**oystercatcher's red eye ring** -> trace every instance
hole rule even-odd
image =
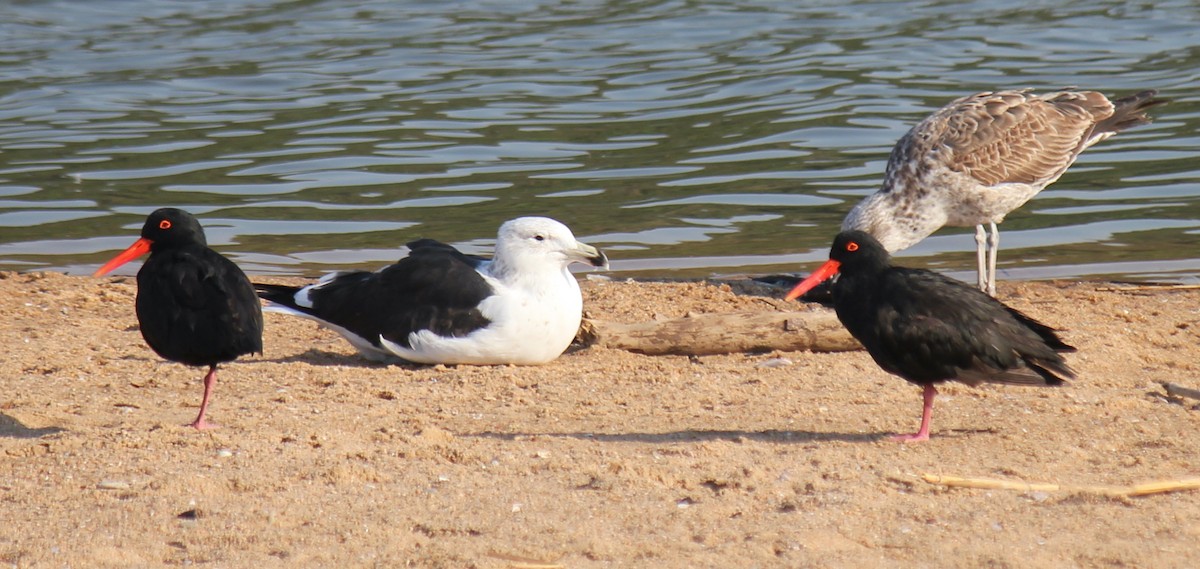
[[[172,222],[164,219],[160,221],[159,226],[160,230],[166,230],[171,228],[172,226]]]
[[[846,245],[845,249],[849,252],[854,252],[858,250],[859,248],[859,244],[855,242],[851,242]]]

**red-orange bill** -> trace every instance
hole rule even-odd
[[[791,290],[785,298],[787,300],[793,300],[801,296],[819,284],[830,278],[837,273],[840,263],[831,259],[825,263]]]
[[[145,238],[141,238],[136,241],[124,251],[109,261],[94,272],[92,276],[96,277],[104,275],[118,267],[149,252],[152,241]]]

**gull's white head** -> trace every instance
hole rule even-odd
[[[506,222],[499,228],[493,261],[493,272],[505,273],[512,272],[540,272],[548,269],[560,271],[573,262],[587,263],[593,266],[608,269],[608,260],[604,253],[589,245],[577,241],[569,228],[556,220],[544,217],[521,217]]]

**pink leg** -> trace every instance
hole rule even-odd
[[[216,381],[216,374],[217,366],[213,364],[204,379],[204,390],[201,407],[195,420],[189,425],[199,430],[218,428],[220,426],[205,421],[205,416],[209,402],[212,389]]]
[[[901,442],[919,442],[928,440],[934,399],[938,393],[935,387],[931,383],[924,386],[922,420],[918,432],[910,435],[898,435],[893,437],[893,440]]]

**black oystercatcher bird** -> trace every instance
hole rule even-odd
[[[262,316],[260,303],[249,280],[236,264],[207,247],[203,228],[191,214],[176,208],[161,208],[149,215],[141,231],[141,237],[127,249],[97,270],[93,276],[101,276],[149,251],[149,256],[137,274],[138,289],[135,305],[142,336],[150,347],[162,358],[192,366],[208,366],[209,370],[204,379],[204,393],[198,415],[190,425],[200,430],[217,427],[204,420],[219,363],[229,362],[244,354],[262,352]]]
[[[500,227],[492,259],[463,254],[451,246],[428,238],[408,243],[410,255],[376,272],[358,271],[330,273],[315,284],[302,287],[256,284],[260,297],[271,302],[265,309],[310,318],[340,333],[365,357],[377,361],[403,360],[428,364],[542,364],[557,358],[573,341],[581,323],[582,299],[578,283],[566,267],[576,261],[607,269],[608,258],[596,248],[577,241],[570,230],[560,222],[545,217],[523,217],[506,222]]]
[[[844,231],[835,238],[828,261],[786,295],[791,301],[823,281],[837,275],[831,290],[838,319],[863,345],[881,368],[925,388],[921,427],[915,434],[896,437],[900,441],[927,441],[937,383],[952,380],[975,386],[985,382],[1019,385],[1059,385],[1075,376],[1059,353],[1076,351],[1057,336],[1054,330],[970,286],[928,270],[891,266],[889,253],[873,236],[861,231]]]
[[[914,245],[943,226],[976,226],[979,288],[995,296],[997,254],[999,241],[997,223],[1059,178],[1084,150],[1124,129],[1151,122],[1144,110],[1169,101],[1155,98],[1157,91],[1150,90],[1112,101],[1095,91],[1060,91],[1036,96],[1027,90],[977,93],[955,100],[920,122],[898,141],[890,155],[881,189],[855,206],[843,221],[842,230],[863,230],[874,236],[891,253]],[[985,231],[983,224],[990,224],[990,237]]]

